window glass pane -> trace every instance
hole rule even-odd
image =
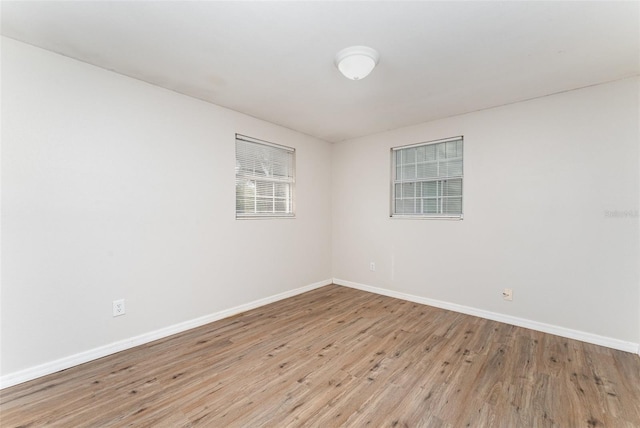
[[[453,158],[457,156],[457,141],[451,141],[446,143],[446,157],[449,158]]]
[[[256,211],[262,213],[273,212],[273,199],[269,198],[262,198],[258,197],[256,200]]]
[[[436,160],[436,146],[438,145],[430,145],[424,146],[425,150],[425,154],[426,156],[425,160]]]
[[[451,160],[443,161],[439,163],[440,168],[439,171],[439,176],[442,177],[458,176],[462,175],[462,160],[453,159],[455,160]]]
[[[402,192],[401,197],[404,198],[411,198],[415,197],[415,191],[416,183],[405,183],[403,184],[402,185]]]
[[[462,215],[462,207],[463,143],[462,138],[438,143],[427,143],[404,149],[393,150],[393,174],[394,179],[393,188],[394,199],[392,203],[392,214],[415,215]]]
[[[412,214],[416,213],[415,208],[416,199],[404,199],[404,213],[407,214]]]
[[[431,199],[423,199],[423,213],[426,214],[436,214],[437,212],[437,199],[433,199],[429,198]]]
[[[462,198],[443,198],[443,213],[450,214],[454,214],[462,212]]]
[[[247,180],[238,180],[236,184],[236,211],[243,213],[251,213],[254,209],[254,202],[253,202],[255,195],[255,182]]]
[[[236,211],[242,213],[248,213],[253,211],[253,200],[248,198],[237,198],[236,201]]]
[[[275,211],[279,213],[286,213],[287,209],[287,205],[286,200],[275,200]]]
[[[275,193],[273,194],[277,197],[287,197],[288,193],[288,189],[290,185],[287,183],[274,183],[275,189]]]
[[[253,171],[256,176],[265,177],[270,176],[272,167],[269,158],[267,154],[263,148],[258,148],[253,159]]]
[[[402,150],[403,154],[403,164],[408,164],[415,163],[416,159],[416,149],[414,148],[408,148],[410,149],[406,149]]]
[[[269,196],[269,197],[273,196],[274,187],[274,183],[272,182],[267,182],[257,181],[256,184],[256,194],[259,196]]]
[[[417,164],[417,169],[416,173],[418,179],[425,178],[432,178],[437,177],[437,162],[428,162],[426,163],[421,163]]]
[[[438,177],[447,177],[449,174],[449,162],[447,161],[440,161],[438,164]]]
[[[449,180],[443,181],[443,187],[442,196],[462,196],[462,180],[458,179],[456,180]]]
[[[273,164],[272,173],[273,177],[286,177],[290,174],[288,173],[289,169],[289,165],[284,162],[280,162],[282,163],[277,163]]]
[[[250,172],[250,170],[247,164],[246,160],[244,160],[236,159],[236,174],[241,173],[242,173],[246,174]]]
[[[411,179],[415,179],[416,177],[416,168],[415,164],[411,164],[413,165],[404,165],[402,171],[402,179],[404,180]]]
[[[448,171],[447,175],[450,176],[461,176],[462,174],[462,160],[460,159],[458,160],[452,160],[448,162]]]
[[[253,141],[248,137],[236,135],[236,214],[243,217],[264,214],[293,214],[292,207],[294,175],[294,149]]]
[[[422,195],[424,196],[433,197],[437,196],[438,183],[435,181],[431,181],[433,182],[423,182],[422,185]]]

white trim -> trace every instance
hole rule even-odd
[[[442,215],[427,215],[423,214],[407,215],[403,215],[393,214],[389,216],[390,219],[409,220],[463,220],[464,217],[463,214],[457,214],[448,216]]]
[[[409,148],[417,147],[425,145],[429,145],[448,142],[453,141],[458,141],[458,140],[462,141],[464,138],[463,134],[458,136],[445,138],[437,140],[433,140],[424,142],[413,143],[402,146],[392,147],[391,150],[394,151],[401,150]]]
[[[493,312],[462,305],[428,298],[358,283],[337,278],[333,278],[333,283],[339,285],[386,296],[440,308],[504,323],[581,341],[610,348],[633,353],[640,354],[640,344],[621,340],[581,331],[535,321],[522,318]]]
[[[250,310],[313,290],[331,284],[332,279],[322,281],[257,300],[231,308],[166,327],[76,354],[5,375],[0,377],[0,390],[12,386],[50,374],[109,355],[160,339]]]
[[[255,143],[270,146],[276,148],[285,150],[289,152],[295,152],[295,148],[290,147],[278,144],[263,140],[247,136],[242,134],[236,133],[236,140],[238,140],[251,143]]]

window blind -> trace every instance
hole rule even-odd
[[[463,184],[463,136],[450,139],[394,148],[392,150],[392,190],[391,215],[395,217],[435,217],[462,218]]]
[[[236,218],[283,217],[294,217],[293,197],[295,178],[295,149],[266,142],[242,135],[236,133]]]

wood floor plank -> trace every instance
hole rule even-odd
[[[52,426],[69,427],[119,426],[192,427],[404,426],[409,427],[640,427],[640,358],[635,355],[487,320],[352,289],[331,285],[29,382],[0,391],[0,427]]]

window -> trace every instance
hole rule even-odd
[[[236,218],[294,217],[293,200],[293,195],[295,180],[295,149],[278,145],[236,134]]]
[[[462,218],[463,162],[463,136],[449,139],[400,147],[392,148],[392,168],[391,217],[430,218]]]

